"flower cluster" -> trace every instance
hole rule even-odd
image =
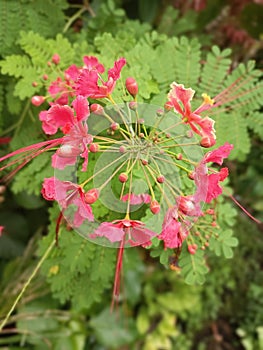
[[[105,79],[105,66],[92,56],[84,56],[82,67],[70,66],[54,81],[49,82],[46,96],[32,96],[32,104],[39,106],[47,101],[49,105],[47,110],[41,111],[39,115],[43,131],[47,135],[48,139],[38,144],[26,147],[1,158],[0,162],[18,154],[17,159],[4,165],[0,170],[19,161],[19,166],[12,171],[12,175],[33,158],[46,151],[56,149],[52,157],[52,165],[55,173],[53,177],[44,179],[41,193],[46,200],[58,202],[63,216],[69,225],[87,239],[101,244],[114,246],[120,248],[121,256],[124,246],[151,246],[153,237],[157,237],[163,244],[164,248],[179,250],[183,244],[187,244],[189,253],[194,255],[197,249],[205,249],[211,236],[216,236],[214,229],[218,227],[217,220],[216,199],[222,192],[221,182],[228,177],[227,167],[220,168],[224,159],[228,157],[233,146],[227,143],[204,154],[204,150],[215,145],[216,137],[213,120],[202,114],[217,106],[217,100],[203,93],[201,105],[194,109],[191,105],[195,91],[173,81],[163,108],[138,102],[139,89],[136,80],[132,77],[127,77],[120,91],[117,84],[125,70],[126,60],[120,57],[109,70]],[[52,64],[59,66],[60,58],[55,54],[52,59]],[[123,103],[115,103],[114,92],[123,99]],[[58,138],[50,139],[54,134],[59,134]],[[119,293],[115,285],[115,294]],[[217,164],[216,169],[211,166]]]

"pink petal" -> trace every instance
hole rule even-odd
[[[222,165],[224,159],[228,157],[230,153],[233,148],[233,145],[228,143],[223,144],[225,145],[219,147],[219,148],[207,153],[204,158],[204,159],[206,163],[211,162],[216,163],[220,165]]]
[[[83,59],[85,66],[88,70],[96,70],[100,73],[103,73],[105,70],[104,66],[100,63],[96,57],[92,56],[84,56]]]
[[[119,60],[115,61],[114,66],[114,67],[108,70],[108,79],[111,78],[115,81],[119,79],[120,78],[120,74],[123,67],[126,63],[126,59],[124,58],[120,58]]]
[[[222,188],[219,185],[220,178],[220,174],[218,173],[216,174],[212,174],[208,175],[208,189],[205,202],[208,203],[209,203],[214,199],[218,197],[222,192]]]
[[[44,198],[45,199],[51,201],[56,199],[55,182],[55,178],[53,177],[49,178],[45,178],[43,184],[42,183],[42,188],[41,193]]]
[[[51,158],[52,158],[52,166],[53,168],[62,170],[66,168],[64,167],[75,165],[77,162],[78,158],[77,156],[67,157],[62,157],[57,154],[59,153],[54,153],[56,154],[53,154]]]
[[[71,65],[68,69],[65,70],[65,78],[68,80],[76,81],[80,73],[80,69],[75,65]]]
[[[45,119],[46,124],[50,126],[50,131],[52,131],[56,129],[56,132],[59,127],[63,127],[68,124],[70,125],[74,125],[74,117],[73,110],[68,106],[67,105],[63,106],[56,104],[51,107],[48,111],[46,117],[46,121]]]
[[[86,120],[90,113],[89,108],[89,104],[86,98],[82,96],[77,96],[77,97],[72,103],[74,109],[76,113],[77,119],[79,122],[85,120]]]

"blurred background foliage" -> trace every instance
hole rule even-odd
[[[216,258],[208,255],[206,263],[210,271],[206,283],[200,286],[189,286],[184,283],[176,267],[171,270],[165,269],[143,249],[128,249],[125,256],[123,288],[124,301],[113,315],[109,310],[113,273],[107,265],[101,266],[94,285],[102,284],[103,288],[97,289],[84,283],[80,292],[73,295],[70,289],[77,279],[84,274],[88,265],[96,262],[102,251],[85,242],[90,259],[77,262],[76,266],[64,264],[64,278],[57,279],[57,262],[64,257],[63,244],[70,252],[74,261],[74,252],[84,243],[80,237],[71,235],[67,230],[61,234],[60,247],[55,250],[40,274],[33,280],[0,337],[0,349],[16,349],[127,350],[263,350],[263,226],[255,224],[240,210],[233,230],[240,243],[234,250],[234,258],[230,260]],[[70,64],[72,57],[67,42],[57,34],[62,34],[73,45],[76,56],[80,57],[87,51],[99,51],[102,57],[108,57],[110,48],[124,56],[141,39],[156,47],[170,38],[185,36],[188,40],[197,39],[202,46],[202,60],[214,44],[222,49],[231,48],[232,68],[251,59],[255,61],[256,68],[263,69],[263,0],[108,0],[80,1],[52,0],[0,0],[0,53],[3,60],[10,55],[22,55],[27,49],[29,35],[43,53],[43,60],[48,60],[48,40],[57,40],[57,45],[69,54],[65,65]],[[34,175],[29,172],[28,177],[24,176],[1,196],[0,224],[4,226],[6,231],[0,239],[0,317],[4,316],[36,265],[38,257],[45,249],[52,236],[47,234],[49,219],[56,214],[54,208],[50,208],[38,195],[41,172]],[[263,221],[263,172],[262,149],[263,127],[262,114],[259,110],[249,121],[246,138],[250,141],[244,140],[244,151],[238,162],[234,159],[228,162],[231,175],[231,185],[238,200],[256,217]],[[28,143],[28,131],[34,137],[29,141],[38,140],[39,125],[34,117],[26,119],[22,111],[29,110],[27,98],[35,92],[27,91],[30,81],[23,80],[15,93],[16,78],[24,74],[18,70],[22,63],[27,67],[28,62],[17,62],[14,56],[13,65],[17,64],[17,75],[8,74],[8,66],[0,77],[1,137],[12,137],[12,149]],[[149,75],[147,88],[150,95],[158,92]],[[66,281],[68,267],[74,270],[74,279]],[[116,257],[111,251],[106,258],[109,263]],[[4,143],[0,154],[4,154],[7,147]],[[99,272],[108,277],[101,281]],[[44,41],[37,40],[36,34],[40,34]],[[50,223],[49,231],[54,230],[54,223]],[[231,119],[228,126],[231,131]]]

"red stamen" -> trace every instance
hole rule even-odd
[[[113,291],[112,296],[111,309],[111,313],[114,309],[116,298],[118,301],[118,299],[120,292],[120,285],[122,266],[123,262],[124,244],[124,237],[121,242],[117,256],[117,260],[115,274]]]
[[[55,238],[56,242],[56,246],[58,246],[58,238],[59,228],[61,223],[62,217],[63,219],[63,215],[62,211],[61,211],[57,219],[55,231],[56,235]]]
[[[258,224],[259,224],[263,223],[261,221],[257,219],[248,212],[235,198],[231,195],[228,196],[233,200],[235,204],[239,206],[245,214]]]

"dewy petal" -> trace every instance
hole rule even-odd
[[[205,202],[208,189],[208,170],[206,164],[203,162],[201,162],[195,169],[194,175],[194,179],[196,187],[196,191],[194,195],[195,200],[200,202],[201,201]]]
[[[101,237],[105,237],[111,242],[117,242],[122,240],[124,236],[125,232],[124,233],[123,227],[119,227],[109,222],[104,222],[95,230],[93,235],[96,236]]]
[[[86,98],[82,96],[77,96],[77,97],[72,103],[74,109],[76,113],[77,120],[78,122],[83,121],[87,119],[90,113],[89,108],[89,104]]]
[[[84,67],[89,70],[95,70],[100,73],[102,74],[105,70],[104,65],[100,63],[96,57],[92,56],[85,56],[84,55],[83,60],[85,66]]]
[[[222,165],[224,159],[228,157],[232,149],[233,149],[233,145],[226,142],[224,145],[219,147],[219,148],[209,152],[205,155],[204,159],[206,163],[211,162],[216,163],[220,165]]]
[[[66,168],[64,167],[75,165],[77,161],[77,156],[67,157],[61,157],[56,151],[56,153],[52,155],[52,167],[56,169],[64,170]]]

